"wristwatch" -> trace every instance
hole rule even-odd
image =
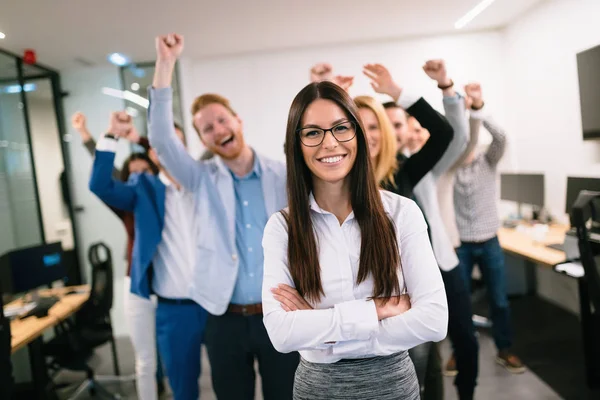
[[[480,107],[476,107],[473,105],[471,106],[471,110],[476,111],[480,110],[484,107],[485,103],[483,102],[482,102]]]
[[[442,90],[445,90],[450,88],[454,86],[454,83],[452,79],[450,79],[450,83],[446,86],[442,86],[438,84],[438,88]]]

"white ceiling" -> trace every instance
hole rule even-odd
[[[122,52],[129,55],[136,61],[152,60],[154,51],[154,35],[175,31],[186,36],[186,55],[192,58],[211,57],[261,51],[269,51],[300,47],[409,37],[457,32],[452,25],[481,0],[214,0],[53,0],[0,0],[0,29],[7,37],[0,41],[0,47],[21,54],[24,48],[34,48],[38,55],[38,62],[61,69],[79,66],[77,58],[99,65],[105,64],[107,53]],[[492,5],[463,30],[495,29],[506,25],[543,0],[496,0]]]

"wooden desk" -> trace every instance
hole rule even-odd
[[[82,285],[82,286],[41,290],[39,295],[54,295],[60,298],[60,301],[55,304],[49,311],[48,316],[42,318],[30,317],[22,320],[17,319],[11,320],[11,350],[13,354],[42,335],[46,330],[55,326],[60,322],[65,320],[78,311],[89,297],[90,285]],[[64,294],[68,289],[86,290],[86,293],[80,293],[65,295]],[[7,305],[17,305],[22,304],[22,300],[16,300]]]
[[[498,237],[503,250],[538,264],[551,267],[566,261],[566,256],[564,252],[545,246],[551,244],[563,243],[565,235],[569,228],[564,225],[550,225],[549,230],[543,242],[535,242],[527,233],[521,232],[515,229],[502,227],[498,232]]]

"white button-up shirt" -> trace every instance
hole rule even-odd
[[[373,280],[370,276],[360,284],[356,284],[360,258],[361,234],[358,223],[352,212],[341,225],[335,216],[319,207],[311,193],[310,200],[311,216],[318,246],[322,285],[325,294],[317,304],[312,304],[314,310],[284,311],[279,302],[274,299],[271,289],[280,284],[294,285],[288,266],[287,247],[288,242],[287,225],[280,212],[272,216],[266,226],[263,239],[264,257],[263,303],[264,323],[274,347],[282,353],[300,351],[301,356],[309,362],[322,363],[332,363],[344,358],[362,358],[393,354],[425,342],[442,340],[446,335],[448,319],[447,303],[443,281],[428,238],[426,223],[418,206],[411,200],[388,192],[380,191],[384,209],[395,224],[401,262],[398,277],[401,289],[406,291],[410,297],[412,309],[400,315],[379,321],[374,302],[368,299],[373,293]]]
[[[166,187],[164,225],[162,233],[162,239],[153,258],[153,269],[154,275],[152,280],[153,292],[162,297],[176,299],[187,298],[195,264],[196,213],[194,211],[194,200],[192,194],[182,189],[177,189],[162,172],[159,177]]]

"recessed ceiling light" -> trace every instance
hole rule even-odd
[[[108,56],[108,60],[115,65],[120,66],[124,66],[130,63],[130,62],[129,58],[124,55],[120,53],[113,53]]]
[[[22,86],[20,85],[12,85],[6,86],[0,90],[1,91],[5,93],[10,94],[21,93],[21,91],[30,92],[34,91],[37,89],[37,85],[34,83],[27,83]]]
[[[0,39],[4,39],[6,36],[3,32],[0,32]]]
[[[135,82],[131,84],[131,88],[133,91],[137,91],[141,88],[140,87],[139,83]]]
[[[457,20],[454,26],[457,29],[461,29],[474,19],[477,16],[492,4],[496,0],[483,0],[472,9],[465,14],[464,16]]]

